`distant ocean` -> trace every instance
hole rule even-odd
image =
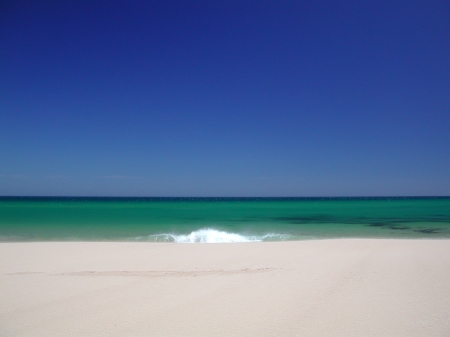
[[[0,241],[6,242],[17,241],[121,241],[192,242],[237,242],[299,240],[338,238],[393,238],[428,239],[450,238],[450,197],[378,198],[88,198],[0,197]]]

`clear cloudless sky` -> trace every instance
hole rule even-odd
[[[444,1],[170,1],[70,1],[36,1],[4,0],[0,3],[0,195],[55,196],[450,196],[450,1]]]

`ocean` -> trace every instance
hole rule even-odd
[[[340,238],[384,238],[433,239],[450,238],[450,197],[342,198],[108,198],[54,197],[0,197],[0,241],[7,242],[30,241],[147,241],[184,243],[195,242],[236,242],[302,240]]]

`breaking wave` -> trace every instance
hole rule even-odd
[[[261,235],[253,235],[247,236],[235,233],[230,233],[209,228],[205,228],[190,233],[186,235],[162,234],[149,235],[148,237],[142,237],[136,238],[137,240],[161,242],[190,243],[224,243],[247,242],[276,241],[282,241],[291,239],[291,235],[285,234],[278,234],[272,233]]]

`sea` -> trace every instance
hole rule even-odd
[[[197,243],[216,243],[327,239],[338,238],[390,238],[419,239],[450,239],[450,197],[397,197],[339,198],[155,198],[51,197],[0,197],[0,242],[48,241],[119,241]]]

